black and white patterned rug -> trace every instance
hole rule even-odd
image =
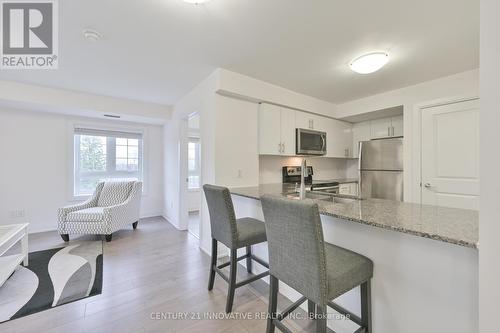
[[[29,253],[29,263],[28,267],[21,266],[0,288],[0,323],[88,297],[100,294],[102,290],[103,258],[102,241],[89,241],[85,242],[73,243],[65,247]]]

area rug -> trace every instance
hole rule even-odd
[[[86,242],[75,242],[65,247],[29,253],[29,263],[28,267],[20,266],[5,283],[0,289],[0,323],[52,308],[64,304],[100,294],[102,290],[103,260],[102,241],[90,241]]]

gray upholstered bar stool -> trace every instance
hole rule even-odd
[[[251,277],[246,280],[236,283],[237,262],[246,258],[247,271],[251,274],[253,260],[269,269],[269,265],[261,259],[252,254],[251,246],[263,242],[267,241],[265,226],[263,222],[249,217],[236,219],[233,205],[229,190],[224,187],[216,186],[207,184],[203,186],[207,202],[210,215],[210,219],[212,239],[212,248],[208,290],[212,290],[216,272],[228,283],[228,292],[226,306],[226,312],[228,313],[232,311],[235,289],[262,278],[270,274],[268,270],[260,274]],[[227,246],[230,250],[230,261],[217,266],[217,247],[218,241]],[[237,258],[237,249],[246,247],[246,254]],[[230,265],[230,272],[229,277],[224,274],[221,269]]]
[[[331,307],[341,314],[349,315],[351,320],[361,326],[356,332],[372,333],[371,326],[371,300],[370,281],[373,274],[373,264],[370,259],[346,249],[324,242],[322,226],[317,204],[310,200],[295,200],[278,197],[265,196],[261,198],[268,240],[270,273],[269,317],[267,328],[268,333],[274,332],[276,326],[283,332],[291,332],[281,321],[304,302],[308,299],[308,310],[311,317],[315,311],[316,332],[327,332],[327,306]],[[361,286],[361,317],[350,312],[331,301],[357,286]],[[304,296],[281,313],[277,313],[277,298],[279,281],[284,282]]]

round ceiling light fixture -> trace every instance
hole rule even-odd
[[[102,35],[98,32],[92,29],[84,29],[83,31],[83,35],[86,40],[93,42],[95,42],[101,39],[102,37]]]
[[[389,55],[385,52],[373,52],[361,56],[356,58],[352,61],[351,61],[349,65],[352,70],[357,73],[362,74],[369,74],[375,72],[379,70],[388,63],[389,59]]]
[[[184,2],[197,5],[209,2],[211,0],[183,0]]]

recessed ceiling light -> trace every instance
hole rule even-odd
[[[210,1],[211,0],[183,0],[184,2],[192,4],[197,4],[195,5],[206,3]]]
[[[381,69],[385,65],[386,65],[389,60],[389,55],[384,52],[374,52],[367,54],[363,55],[353,60],[349,65],[352,70],[357,73],[362,74],[367,74],[375,72]]]
[[[84,38],[89,41],[94,42],[95,42],[101,39],[102,37],[102,35],[98,32],[94,30],[90,29],[84,29],[83,32]]]

